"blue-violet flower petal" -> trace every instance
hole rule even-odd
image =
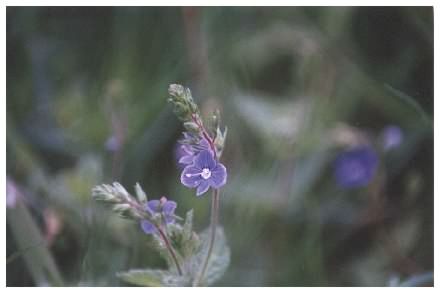
[[[213,155],[210,151],[204,150],[199,153],[195,158],[193,164],[186,167],[183,171],[181,175],[181,180],[182,184],[189,188],[193,188],[197,187],[196,195],[199,196],[205,193],[210,187],[215,188],[219,188],[225,184],[227,179],[227,172],[225,166],[214,159]]]

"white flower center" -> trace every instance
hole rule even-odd
[[[186,174],[184,175],[188,178],[195,176],[199,176],[200,175],[203,179],[207,179],[211,177],[211,172],[208,168],[204,168],[201,173],[190,174]]]
[[[199,175],[201,175],[203,179],[207,179],[211,177],[211,171],[207,168],[205,168],[201,171],[203,172]]]

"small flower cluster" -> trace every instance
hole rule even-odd
[[[191,224],[192,220],[192,211],[188,212],[185,222],[183,226],[175,220],[183,220],[174,214],[177,207],[177,203],[162,196],[159,200],[148,200],[146,195],[138,183],[135,187],[136,197],[129,194],[121,184],[116,182],[112,185],[102,184],[92,189],[92,197],[96,200],[113,206],[113,211],[117,213],[122,217],[134,220],[139,223],[143,232],[152,236],[152,240],[156,243],[156,248],[167,260],[170,267],[176,269],[170,271],[169,275],[173,276],[177,275],[181,276],[185,273],[179,259],[191,258],[191,253],[199,248],[199,241],[197,236],[192,230]],[[185,285],[190,281],[187,279]]]
[[[147,234],[158,234],[160,228],[166,228],[166,225],[174,223],[177,216],[173,215],[177,206],[176,202],[168,200],[164,196],[159,199],[161,200],[147,200],[147,196],[138,183],[136,184],[135,189],[137,198],[132,197],[121,184],[116,182],[111,185],[104,184],[97,186],[92,189],[92,197],[97,201],[109,204],[113,206],[113,211],[120,215],[121,217],[140,221],[140,225],[143,231]]]
[[[175,222],[175,217],[174,213],[177,206],[177,203],[173,201],[169,201],[166,197],[161,197],[161,200],[151,200],[145,203],[144,207],[145,211],[149,213],[153,221],[147,220],[141,220],[141,226],[142,230],[147,234],[153,234],[158,233],[156,226],[168,225]]]
[[[192,99],[191,92],[179,85],[172,84],[169,88],[169,93],[171,97],[169,101],[174,107],[174,111],[183,124],[186,130],[183,134],[183,139],[179,141],[182,154],[178,162],[185,166],[181,175],[181,183],[188,188],[196,188],[196,195],[199,196],[207,192],[209,188],[217,189],[221,187],[226,183],[227,177],[226,167],[218,161],[222,153],[227,132],[227,128],[223,133],[220,129],[219,124],[219,116],[218,112],[214,113],[211,118],[211,130],[205,128],[197,106]]]
[[[122,185],[116,182],[112,185],[102,184],[92,189],[92,197],[97,201],[113,205],[113,211],[117,213],[122,217],[140,221],[140,225],[143,231],[147,234],[158,234],[160,228],[166,228],[167,225],[175,223],[175,219],[177,218],[174,213],[177,206],[176,202],[169,200],[164,196],[159,199],[161,200],[147,200],[147,196],[138,183],[135,186],[136,195],[137,199],[130,195]]]
[[[154,285],[179,286],[211,284],[223,275],[229,263],[230,253],[222,229],[216,229],[216,222],[211,222],[211,232],[209,240],[206,232],[202,232],[199,237],[192,229],[192,210],[187,213],[185,220],[175,215],[177,203],[168,199],[164,196],[159,199],[149,200],[139,184],[135,185],[136,197],[130,195],[122,185],[116,182],[112,185],[102,184],[92,189],[92,196],[95,200],[111,205],[116,213],[125,218],[133,219],[139,223],[143,232],[151,236],[157,250],[166,260],[169,266],[168,270],[157,270],[153,269],[139,270],[132,270],[117,274],[120,278],[130,283],[138,285]],[[211,187],[213,191],[214,213],[213,219],[217,219],[219,194],[218,189],[226,183],[227,175],[225,166],[219,162],[224,146],[227,130],[221,131],[219,125],[219,115],[217,111],[210,118],[210,128],[206,129],[201,118],[197,105],[192,98],[190,90],[180,85],[170,85],[169,92],[172,97],[168,100],[173,104],[175,113],[182,122],[186,130],[183,134],[183,139],[179,141],[182,154],[178,163],[185,165],[181,175],[181,182],[185,187],[196,188],[197,196],[204,194]],[[212,257],[215,238],[220,244],[214,248],[216,251]],[[214,265],[208,266],[209,260],[215,257]],[[184,220],[183,225],[179,222]]]

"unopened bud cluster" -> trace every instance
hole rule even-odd
[[[168,91],[171,97],[167,100],[174,105],[174,112],[179,119],[185,123],[192,121],[192,115],[199,115],[199,110],[197,105],[193,100],[191,92],[189,88],[185,88],[181,85],[175,84],[170,84]],[[198,125],[191,125],[191,123],[187,123],[188,127],[198,128]]]
[[[97,186],[92,189],[92,197],[97,201],[112,205],[112,210],[116,213],[122,217],[137,220],[143,219],[149,215],[143,210],[142,206],[147,199],[145,194],[139,184],[136,184],[135,188],[137,197],[137,199],[130,195],[122,185],[116,182],[112,185],[104,184]]]
[[[186,135],[185,140],[181,141],[182,144],[193,145],[197,145],[201,140],[205,140],[209,143],[212,150],[215,154],[217,159],[219,159],[223,150],[227,132],[227,128],[222,132],[220,128],[220,114],[218,110],[214,111],[207,119],[207,127],[205,127],[202,119],[201,118],[199,109],[197,105],[194,101],[190,90],[178,84],[171,84],[168,89],[170,96],[168,100],[173,106],[173,110],[179,120],[183,121],[183,126],[187,133],[191,134],[191,142]]]

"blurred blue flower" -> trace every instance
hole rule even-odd
[[[199,196],[206,192],[210,188],[208,187],[216,188],[216,189],[222,186],[226,183],[227,175],[226,169],[224,165],[216,161],[213,156],[212,152],[207,150],[203,150],[195,157],[192,165],[188,165],[183,171],[181,175],[181,183],[187,187],[192,188],[197,187],[196,195]]]
[[[153,217],[159,215],[157,214],[162,214],[165,224],[169,224],[175,222],[175,217],[174,212],[177,206],[177,202],[167,200],[166,197],[163,197],[159,200],[151,200],[146,203],[144,207],[144,210],[149,213]],[[141,226],[142,230],[147,234],[153,234],[158,232],[154,224],[147,220],[141,220]]]
[[[362,146],[341,152],[337,157],[334,164],[334,172],[336,181],[342,188],[352,188],[366,186],[374,176],[378,163],[378,157],[374,149],[368,146]]]
[[[385,127],[382,132],[382,145],[384,149],[385,150],[389,150],[397,147],[402,143],[403,137],[403,133],[400,127],[394,125],[390,125],[390,126]]]

